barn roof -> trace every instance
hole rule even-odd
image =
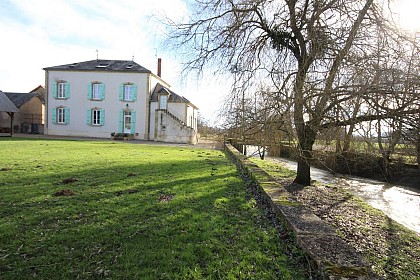
[[[7,96],[4,92],[0,91],[0,111],[7,112],[18,112],[18,109],[14,104]]]
[[[4,93],[13,103],[17,108],[19,108],[24,104],[30,100],[34,97],[38,96],[38,94],[36,93],[20,93],[8,92],[4,92]]]

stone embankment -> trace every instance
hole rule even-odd
[[[277,182],[268,174],[241,154],[231,144],[225,144],[225,149],[231,158],[242,172],[251,180],[253,184],[266,200],[277,216],[294,235],[296,243],[306,255],[313,269],[315,269],[323,279],[372,279],[371,272],[368,264],[364,262],[360,254],[337,235],[335,230],[306,208],[295,200],[295,198],[281,185]]]

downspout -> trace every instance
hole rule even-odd
[[[150,105],[151,107],[150,100],[151,93],[150,78],[150,74],[148,74],[147,77],[147,97],[146,104],[147,108],[146,109],[146,113],[147,117],[146,124],[147,140],[150,140],[150,124],[151,118]]]
[[[49,93],[49,74],[48,70],[45,70],[45,96],[44,100],[45,104],[44,114],[45,112],[44,121],[44,134],[48,135],[48,129],[49,111],[48,105]]]

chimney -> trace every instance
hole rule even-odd
[[[161,69],[162,59],[160,58],[158,58],[157,74],[157,76],[161,77]]]

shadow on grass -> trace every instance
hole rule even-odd
[[[261,279],[265,278],[302,279],[304,273],[291,265],[288,259],[281,251],[282,245],[258,209],[245,198],[244,188],[235,168],[224,158],[210,158],[203,157],[196,160],[152,163],[132,163],[113,165],[91,166],[59,173],[49,172],[47,167],[36,174],[18,170],[0,187],[4,195],[0,200],[1,206],[3,233],[0,238],[0,244],[6,244],[0,248],[0,270],[3,279],[49,278],[54,279],[74,278],[153,279],[178,279],[234,278]],[[70,197],[53,197],[53,193],[63,189],[71,189],[77,194]],[[172,194],[173,198],[170,202],[160,202],[158,197],[162,194]],[[60,183],[66,178],[78,178],[69,185]],[[20,172],[26,172],[24,176],[18,176]]]

